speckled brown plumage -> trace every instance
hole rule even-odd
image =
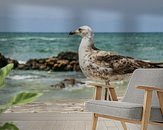
[[[102,51],[98,49],[94,46],[93,39],[93,33],[91,28],[87,26],[83,26],[74,32],[73,33],[73,34],[80,35],[82,38],[79,48],[79,63],[82,71],[86,77],[95,80],[101,80],[108,81],[112,80],[119,79],[118,77],[125,77],[121,75],[131,74],[135,69],[140,68],[158,68],[163,67],[163,63],[153,63],[147,62],[140,60],[135,59],[131,57],[118,55],[119,54],[114,54],[110,52]]]

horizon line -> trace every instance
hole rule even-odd
[[[0,31],[0,33],[69,33],[70,32],[53,32],[49,31],[49,32],[48,31],[44,32],[38,32],[36,31],[32,32],[34,31],[29,32],[23,31]],[[142,32],[138,32],[134,31],[136,32],[93,32],[96,33],[163,33],[163,32],[160,31],[156,32],[151,32],[153,31],[149,32],[145,32],[147,31]]]

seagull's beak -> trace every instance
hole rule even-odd
[[[75,32],[69,32],[69,35],[75,35]]]
[[[79,35],[80,33],[78,29],[77,30],[70,32],[69,35]]]

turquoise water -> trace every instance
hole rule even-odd
[[[77,86],[74,88],[68,88],[61,90],[56,90],[50,87],[50,85],[57,83],[67,77],[71,78],[75,77],[79,80],[85,81],[85,77],[79,72],[52,72],[50,73],[42,71],[22,71],[14,70],[7,79],[6,87],[0,90],[1,97],[0,102],[4,102],[16,93],[20,91],[34,91],[43,93],[42,97],[37,100],[42,101],[67,100],[84,100],[92,97],[93,89],[82,86]],[[6,56],[11,57],[19,61],[24,62],[32,58],[40,58],[52,56],[56,56],[59,52],[64,51],[75,51],[77,52],[80,41],[80,37],[68,36],[68,33],[0,33],[0,52]],[[97,48],[108,51],[113,51],[123,55],[131,56],[139,59],[148,60],[155,62],[163,62],[163,33],[96,33],[94,37],[95,44]],[[121,83],[117,83],[118,87],[118,91],[119,95],[123,95],[126,87],[126,81]]]
[[[0,33],[0,52],[7,56],[12,57],[17,60],[26,61],[31,58],[39,58],[53,56],[58,54],[59,52],[64,51],[77,51],[80,42],[80,38],[78,37],[70,36],[69,37],[67,33]],[[119,53],[123,55],[132,56],[136,58],[154,61],[163,61],[163,33],[97,33],[94,37],[95,45],[100,49],[108,51],[114,51]]]

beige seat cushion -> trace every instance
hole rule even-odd
[[[111,116],[123,118],[133,120],[141,120],[143,107],[141,104],[132,103],[124,102],[111,101],[95,100],[90,100],[85,103],[86,109],[87,110],[91,112],[98,113],[96,114],[101,114]],[[163,122],[163,115],[161,113],[160,108],[156,107],[153,107],[151,112],[151,116],[150,120],[153,121],[159,122]]]

